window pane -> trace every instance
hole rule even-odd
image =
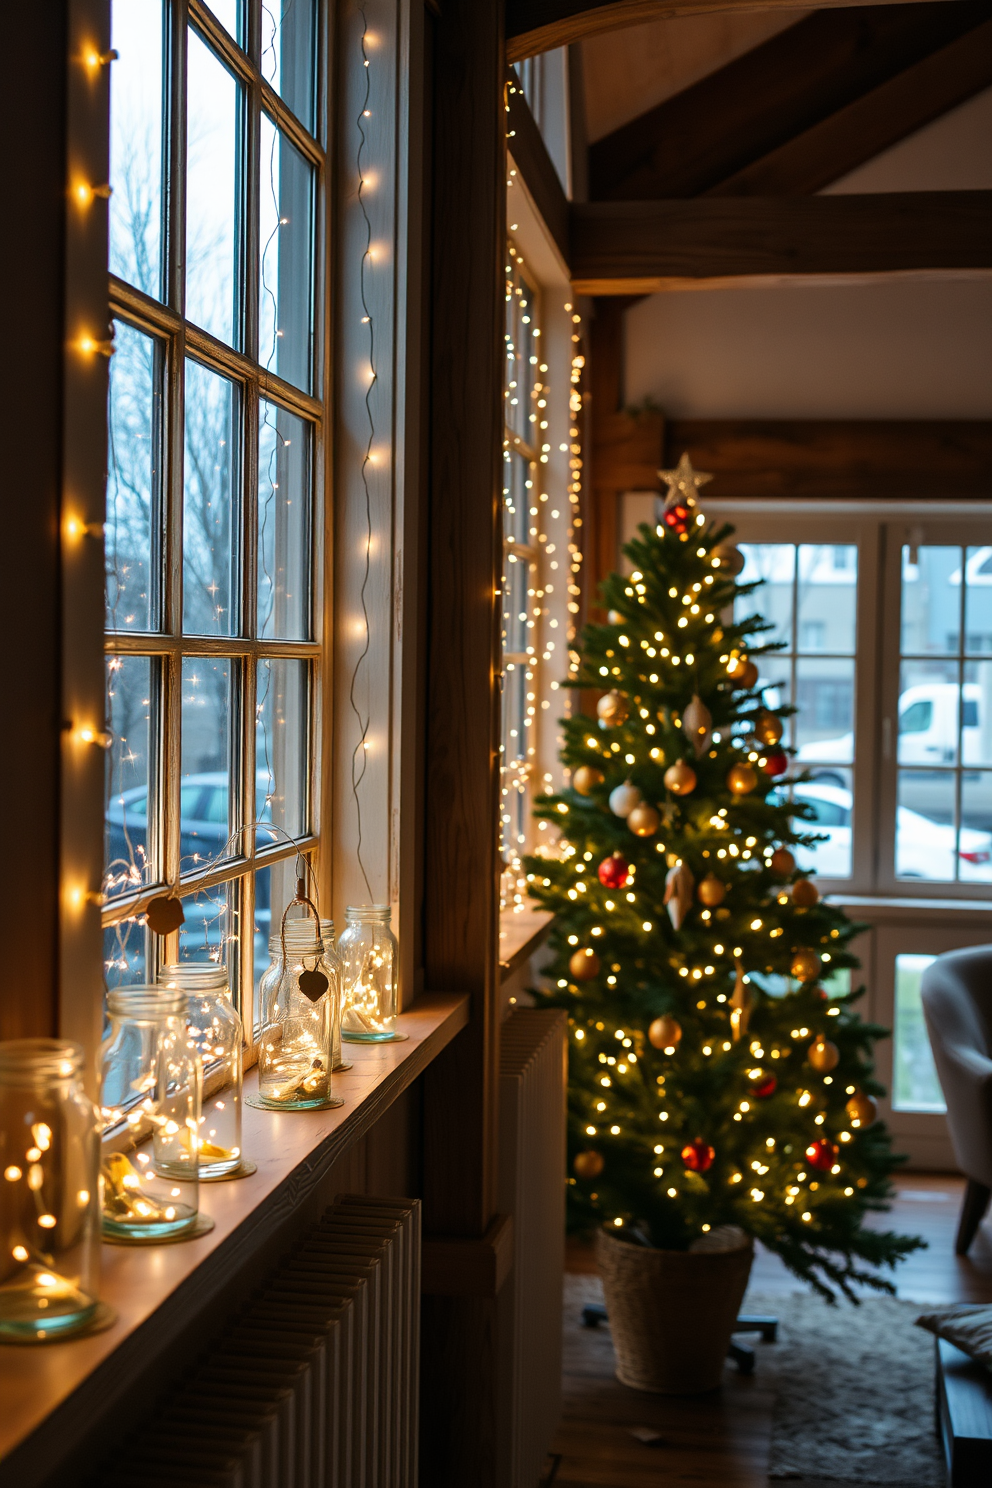
[[[259,198],[260,208],[259,359],[263,366],[305,391],[311,388],[312,338],[313,168],[263,113],[261,120]]]
[[[529,461],[517,451],[510,449],[504,453],[504,534],[505,540],[515,542],[526,546],[530,545],[529,528],[530,519],[529,510],[532,499],[532,468]]]
[[[854,755],[854,660],[800,658],[796,665],[796,702],[798,711],[793,720],[796,743],[800,751],[800,759],[852,763]]]
[[[961,708],[962,738],[962,762],[966,765],[971,764],[992,765],[992,661],[972,662],[964,663],[964,682]]]
[[[191,27],[188,34],[187,168],[186,227],[186,314],[192,322],[224,341],[234,345],[239,326],[237,311],[239,268],[238,207],[241,177],[239,147],[241,108],[240,91],[234,79]]]
[[[503,649],[506,654],[518,656],[525,654],[531,644],[530,634],[533,623],[529,616],[529,601],[527,591],[531,580],[532,565],[526,560],[510,552],[507,556],[503,600]]]
[[[243,31],[242,8],[240,0],[210,0],[209,9],[231,37],[243,45]]]
[[[105,929],[103,935],[104,976],[107,988],[148,983],[148,963],[145,927],[132,918]]]
[[[234,385],[195,361],[186,360],[183,537],[183,625],[186,632],[203,635],[231,635],[237,622],[233,607],[237,592],[235,489],[238,401]]]
[[[761,590],[752,595],[743,597],[735,603],[735,621],[759,613],[774,624],[774,629],[761,637],[761,644],[778,641],[784,642],[787,649],[792,650],[793,590],[795,547],[791,544],[742,544],[740,550],[746,561],[738,582],[747,583],[764,580]]]
[[[108,468],[105,537],[107,627],[112,630],[151,630],[158,625],[157,578],[161,565],[159,535],[160,466],[161,356],[157,342],[122,321],[115,321],[115,354],[110,363]]]
[[[794,799],[811,808],[815,816],[809,821],[796,820],[795,825],[798,830],[821,836],[825,839],[811,847],[798,847],[794,850],[798,866],[804,870],[815,869],[820,876],[830,878],[848,878],[851,874],[852,834],[852,771],[833,767],[822,772],[816,771],[814,781],[797,785],[793,791]]]
[[[959,691],[957,662],[903,662],[900,675],[898,759],[902,765],[952,765],[958,758]]]
[[[257,673],[256,788],[256,818],[261,821],[270,821],[294,838],[301,835],[308,827],[307,797],[308,725],[309,712],[308,689],[309,666],[307,662],[280,658],[268,658],[259,660]],[[285,840],[275,833],[268,835],[270,840]],[[259,846],[264,844],[267,835],[262,831]]]
[[[789,705],[791,701],[791,664],[788,659],[778,656],[763,656],[759,658],[760,668],[759,684],[762,689],[762,695],[765,705],[771,709],[778,709]],[[784,720],[786,731],[783,737],[783,744],[789,744],[792,738],[793,718]]]
[[[853,655],[855,648],[857,576],[857,545],[801,545],[798,552],[797,629],[797,650],[801,652],[822,652]]]
[[[992,653],[992,546],[970,547],[966,550],[966,620],[965,624],[967,652],[971,654]]]
[[[163,70],[162,65],[163,19],[161,0],[112,0],[112,45],[119,55],[111,70],[110,179],[113,189],[109,210],[109,265],[112,272],[155,298],[161,297],[162,267]]]
[[[254,984],[256,991],[256,1009],[259,982],[269,963],[268,943],[271,935],[278,934],[283,913],[295,894],[297,859],[293,857],[256,871],[255,878],[254,968]],[[329,917],[329,910],[318,905],[324,917]],[[265,845],[261,840],[259,846]]]
[[[259,413],[258,570],[257,633],[262,638],[309,639],[311,634],[310,553],[311,476],[310,472],[311,426],[304,420],[271,403],[261,399]]]
[[[946,1110],[935,1067],[926,1030],[920,995],[920,982],[923,973],[936,958],[932,955],[905,953],[896,956],[895,975],[895,1002],[893,1110],[942,1113]]]
[[[182,898],[182,903],[185,919],[179,933],[179,960],[186,961],[224,963],[227,967],[233,991],[236,996],[236,970],[233,964],[237,943],[235,906],[237,890],[236,882],[216,886]]]
[[[211,657],[186,657],[182,663],[180,822],[180,871],[188,871],[223,854],[232,828],[230,808],[230,734],[231,662]]]
[[[960,585],[962,550],[955,546],[920,546],[914,549],[907,545],[902,549],[902,654],[954,654],[959,644],[961,589]]]
[[[262,74],[302,123],[313,133],[315,120],[314,85],[316,43],[315,0],[282,0],[278,3],[263,0],[261,67]]]
[[[950,881],[955,879],[955,771],[899,770],[896,834],[896,871],[898,877],[936,881]]]
[[[538,342],[533,292],[514,266],[514,256],[511,251],[507,284],[506,311],[506,350],[507,354],[505,408],[505,420],[508,427],[529,445],[539,444],[534,383],[539,380],[538,359]]]
[[[149,841],[149,821],[152,825],[151,839],[154,843],[157,794],[152,766],[154,689],[159,668],[151,658],[136,656],[109,656],[107,660],[107,718],[111,741],[106,758],[105,816],[105,866],[103,892],[109,899],[156,881],[155,865]]]
[[[961,809],[961,827],[958,851],[959,879],[969,882],[992,882],[992,772],[965,771],[962,776]]]

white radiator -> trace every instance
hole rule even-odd
[[[500,1481],[509,1488],[537,1488],[561,1413],[562,1331],[562,1286],[564,1265],[567,1053],[565,1011],[517,1009],[501,1026],[499,1212],[513,1214],[514,1263],[507,1285],[513,1316],[501,1362],[510,1422],[506,1464],[501,1464]]]
[[[198,1364],[190,1379],[124,1447],[98,1477],[100,1488],[361,1488],[417,1488],[420,1267],[420,1201],[349,1195],[340,1198]]]

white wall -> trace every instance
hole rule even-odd
[[[682,291],[653,295],[627,312],[625,400],[631,405],[650,398],[671,417],[814,418],[992,418],[992,276],[967,278],[883,280],[825,284],[768,284],[742,288]],[[988,90],[834,184],[832,192],[987,189],[992,185],[992,90]]]

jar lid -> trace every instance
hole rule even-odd
[[[77,1074],[82,1070],[84,1055],[83,1046],[77,1042],[50,1038],[26,1038],[0,1042],[0,1079],[14,1080],[21,1078],[67,1079]]]
[[[107,992],[107,1004],[109,1012],[115,1015],[149,1020],[184,1013],[186,1005],[186,993],[178,988],[150,985],[126,985]]]
[[[168,963],[160,969],[157,978],[159,986],[174,987],[189,993],[199,993],[216,990],[229,991],[228,973],[225,963],[201,962],[190,962]]]
[[[323,943],[316,921],[311,917],[288,919],[285,924],[285,942],[287,949],[297,953],[309,955],[323,952]],[[282,947],[282,930],[277,928],[269,937],[269,952],[280,952]]]
[[[391,919],[391,907],[387,905],[364,905],[360,906],[347,906],[346,911],[346,919],[351,922],[358,923],[389,923]]]

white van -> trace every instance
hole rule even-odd
[[[958,684],[934,682],[915,685],[906,689],[898,698],[899,734],[898,758],[899,764],[919,766],[956,763],[959,695]],[[985,709],[978,683],[964,683],[962,704],[962,764],[984,763],[981,735]],[[849,764],[854,754],[854,735],[849,732],[839,737],[803,745],[797,753],[799,762],[820,763],[835,762]],[[842,786],[848,784],[843,776],[817,769],[816,778]]]

